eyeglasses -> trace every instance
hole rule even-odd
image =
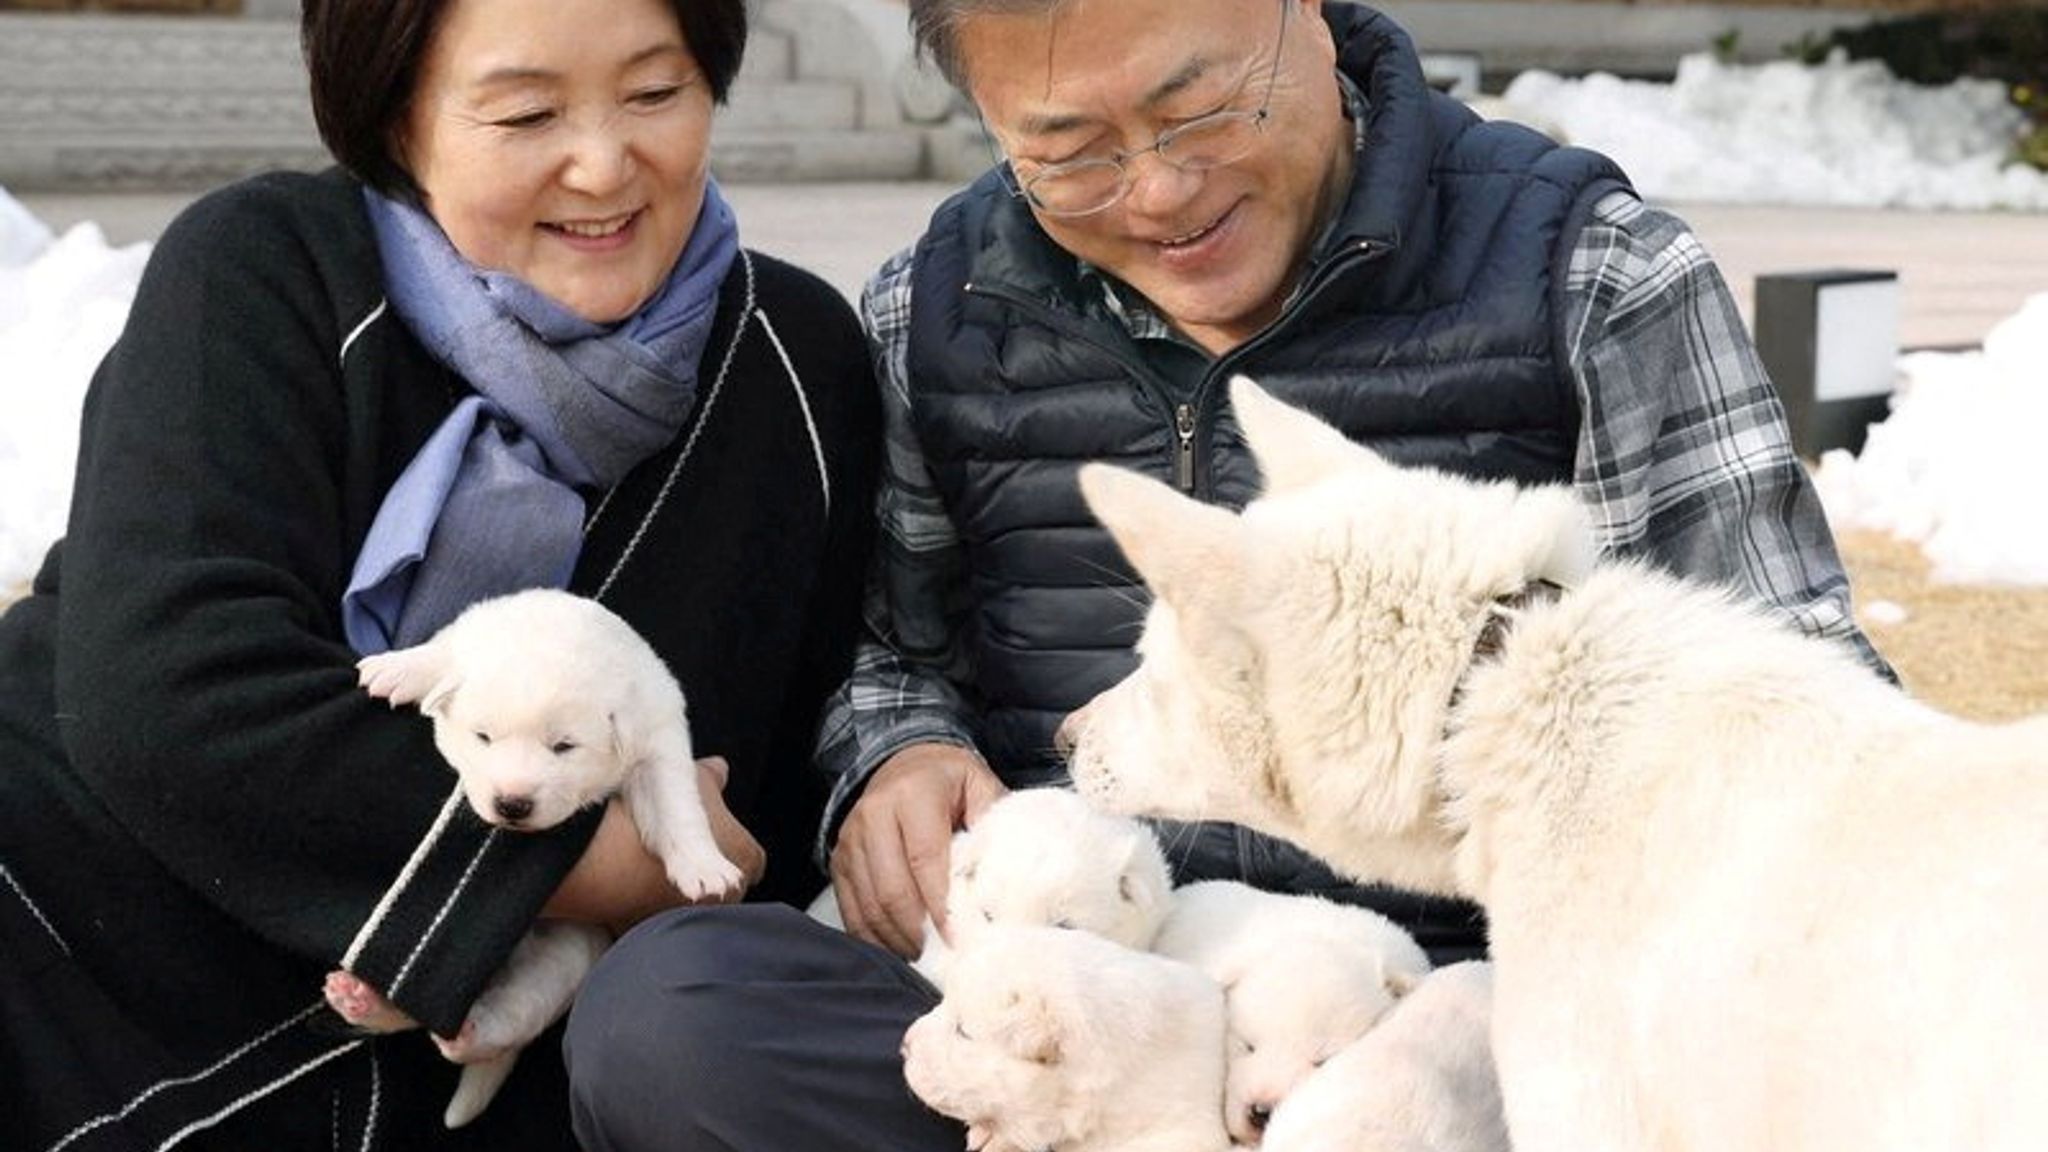
[[[1063,218],[1080,217],[1100,212],[1118,203],[1131,188],[1130,162],[1148,153],[1156,153],[1161,161],[1183,172],[1203,172],[1240,161],[1257,147],[1270,116],[1270,105],[1279,70],[1288,11],[1296,0],[1283,0],[1280,28],[1263,100],[1257,110],[1218,110],[1163,131],[1151,145],[1128,152],[1045,165],[1019,184],[1012,167],[1009,178],[1012,194],[1022,196],[1041,214]]]

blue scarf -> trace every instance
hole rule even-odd
[[[475,601],[527,588],[567,586],[581,551],[586,490],[607,489],[676,437],[693,407],[700,361],[715,315],[720,286],[738,250],[737,223],[714,182],[707,181],[699,222],[665,284],[632,317],[613,325],[591,324],[510,274],[477,268],[457,253],[436,221],[420,209],[365,190],[391,306],[434,357],[476,389],[446,417],[386,494],[356,560],[342,603],[345,636],[362,655],[418,644]]]

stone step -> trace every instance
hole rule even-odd
[[[0,185],[20,191],[195,189],[271,168],[319,169],[330,163],[314,129],[294,21],[0,13]],[[746,61],[713,127],[713,168],[726,181],[913,179],[925,173],[925,133],[874,107],[873,86],[837,75],[799,77],[796,40],[774,28],[758,27],[751,32]]]

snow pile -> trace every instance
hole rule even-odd
[[[2025,120],[1999,81],[1965,80],[1942,86],[1923,86],[1896,79],[1879,60],[1850,61],[1838,50],[1820,65],[1787,61],[1753,65],[1726,65],[1707,53],[1685,57],[1670,85],[1595,74],[1575,81],[1537,70],[1519,75],[1504,93],[1505,102],[1561,129],[1568,142],[1603,152],[1617,161],[1644,195],[1656,200],[1966,210],[2048,210],[2048,174],[2009,160]]]

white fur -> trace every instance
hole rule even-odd
[[[1489,1039],[1492,999],[1491,966],[1467,961],[1431,972],[1370,1031],[1308,1076],[1277,1110],[1264,1137],[1265,1152],[1510,1152]]]
[[[969,1125],[969,1149],[1077,1152],[1222,1152],[1230,1145],[1221,1118],[1225,1005],[1220,987],[1192,967],[1085,933],[1041,926],[996,924],[955,955],[941,1004],[912,1024],[903,1040],[905,1077],[912,1091],[932,1109]]]
[[[1233,881],[1204,881],[1179,888],[1153,946],[1158,953],[1193,964],[1225,987],[1229,1029],[1225,1116],[1232,1138],[1243,1144],[1257,1144],[1270,1114],[1310,1071],[1370,1030],[1431,969],[1427,957],[1410,935],[1379,913],[1310,896],[1273,894]]]
[[[1494,1049],[1517,1152],[1599,1149],[2033,1149],[2048,1138],[2048,1064],[2037,1051],[2048,1024],[2048,922],[2034,912],[2048,879],[2048,718],[1989,726],[1942,716],[1880,680],[1840,645],[1809,639],[1730,596],[1623,563],[1596,564],[1588,519],[1567,490],[1485,485],[1388,464],[1241,380],[1231,400],[1270,487],[1241,517],[1196,504],[1147,479],[1095,465],[1083,470],[1083,492],[1157,594],[1137,673],[1090,705],[1075,723],[1077,784],[1115,810],[1236,820],[1297,841],[1353,876],[1476,899],[1488,909],[1497,979]],[[1497,657],[1473,665],[1474,642],[1498,601],[1540,577],[1567,585],[1561,600],[1519,611]]]
[[[935,986],[942,987],[952,949],[967,946],[991,923],[1032,924],[1085,930],[1133,948],[1147,948],[1172,902],[1169,870],[1153,833],[1141,821],[1103,813],[1066,788],[1037,788],[1008,793],[989,806],[970,828],[957,833],[951,842],[946,904],[951,947],[927,919],[923,952],[914,964]]]
[[[415,702],[434,723],[435,744],[456,771],[468,803],[482,820],[521,832],[549,829],[579,810],[620,794],[650,851],[662,860],[671,880],[684,895],[701,899],[727,892],[742,882],[741,870],[720,854],[700,795],[681,688],[662,660],[628,624],[594,601],[556,590],[531,590],[474,604],[422,645],[363,658],[358,664],[362,686],[395,706]],[[467,1122],[486,1106],[521,1048],[562,1015],[607,941],[601,929],[541,924],[519,945],[472,1009],[460,1035],[436,1041],[447,1057],[467,1066],[446,1118],[450,1128]]]

